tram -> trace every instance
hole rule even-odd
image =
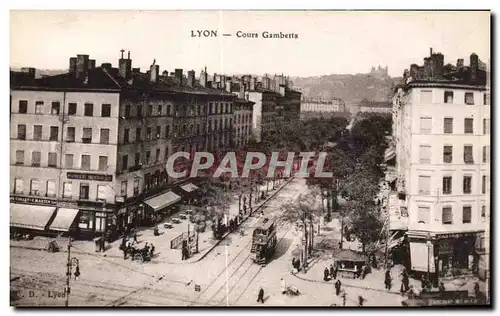
[[[275,222],[274,220],[268,218],[264,218],[258,222],[256,227],[253,232],[251,252],[252,258],[254,262],[262,265],[267,264],[274,253],[277,243],[277,238]]]

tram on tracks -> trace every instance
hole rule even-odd
[[[275,220],[268,218],[262,218],[257,224],[253,232],[252,238],[252,244],[251,251],[253,262],[263,265],[267,264],[274,253],[277,245],[277,240],[276,225]]]

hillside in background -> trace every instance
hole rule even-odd
[[[354,104],[364,99],[377,102],[389,101],[392,93],[392,88],[394,84],[400,82],[402,78],[393,78],[386,76],[380,76],[368,74],[358,74],[354,75],[344,74],[333,75],[310,77],[303,78],[299,77],[291,78],[293,85],[301,90],[304,96],[318,98],[330,98],[334,97],[342,99],[348,104]]]
[[[69,72],[68,71],[67,69],[38,69],[37,67],[35,75],[36,78],[40,78],[43,76],[50,76],[57,75],[65,73]],[[20,68],[11,67],[10,70],[13,71],[19,71],[22,69]]]

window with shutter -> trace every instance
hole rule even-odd
[[[24,163],[24,150],[16,150],[16,165],[23,165]]]
[[[51,107],[51,114],[54,115],[59,115],[60,111],[60,102],[52,102]]]
[[[77,103],[69,103],[68,106],[68,115],[76,115],[77,111]]]
[[[97,185],[97,200],[104,200],[105,202],[107,194],[106,189],[106,185]]]
[[[26,100],[20,100],[19,103],[19,109],[18,113],[26,114],[27,113],[28,105],[28,101]]]
[[[17,139],[21,140],[25,140],[26,138],[26,125],[22,124],[18,124],[20,125],[17,125]]]
[[[444,118],[444,133],[453,133],[453,118]]]
[[[419,162],[422,163],[430,163],[431,161],[431,146],[427,145],[420,145],[420,157]]]
[[[482,158],[483,163],[490,163],[490,146],[483,146]]]
[[[92,128],[83,128],[82,142],[85,143],[92,143]]]
[[[72,183],[70,182],[67,182],[63,183],[63,197],[66,198],[71,198],[72,196]]]
[[[420,103],[425,104],[431,104],[432,102],[432,91],[430,90],[421,90],[420,97]]]
[[[58,139],[58,127],[56,126],[51,126],[50,129],[50,133],[49,140],[52,141],[57,141]]]
[[[91,156],[89,155],[82,155],[81,158],[81,169],[84,170],[90,170],[91,160]]]
[[[24,179],[19,178],[15,178],[14,183],[14,194],[22,194],[24,193],[23,180]]]
[[[473,155],[473,146],[469,145],[465,145],[464,148],[464,163],[469,164],[473,163],[474,162]]]
[[[34,125],[33,134],[33,140],[42,140],[42,126],[40,125]]]
[[[471,192],[472,177],[470,176],[464,176],[463,179],[463,193],[466,194],[470,194]]]
[[[127,194],[127,190],[128,182],[129,181],[125,180],[121,182],[121,196],[125,198],[126,198]]]
[[[67,127],[66,140],[68,142],[74,142],[75,140],[75,127]]]
[[[111,111],[111,105],[109,104],[102,104],[101,111],[101,116],[104,117],[110,117]]]
[[[85,103],[84,106],[84,116],[93,116],[93,104],[91,103]]]
[[[31,180],[30,195],[40,196],[40,181],[38,180]]]
[[[122,158],[122,170],[124,171],[128,169],[128,155],[123,155]]]
[[[470,105],[474,105],[474,94],[472,93],[465,93],[465,104]]]
[[[429,176],[419,176],[419,194],[422,195],[429,195],[430,193],[430,183],[431,177]]]
[[[420,223],[425,224],[429,222],[430,214],[430,208],[427,206],[419,206],[418,209],[418,223]]]
[[[444,103],[452,104],[453,102],[453,91],[445,91],[444,94]]]
[[[103,144],[109,144],[109,138],[110,130],[108,129],[101,129],[100,132],[100,143]]]
[[[465,223],[471,223],[472,214],[471,207],[472,206],[463,206],[463,213],[462,222]]]
[[[136,179],[138,178],[134,179],[133,189],[134,191],[134,196],[139,194],[139,189],[140,179]]]
[[[442,208],[442,223],[445,224],[452,224],[453,220],[452,207],[448,206]]]
[[[483,119],[483,134],[490,134],[490,119]]]
[[[469,134],[473,134],[473,119],[471,118],[465,118],[464,121],[464,133]]]
[[[453,155],[453,146],[446,145],[444,146],[443,147],[443,162],[446,163],[452,163]]]
[[[47,182],[47,186],[46,195],[49,197],[55,197],[56,195],[56,187],[55,189],[56,184],[55,180],[48,180]]]
[[[65,154],[65,166],[67,169],[71,169],[73,168],[74,156],[73,154]]]
[[[89,198],[89,184],[87,183],[81,183],[80,186],[80,191],[79,198],[82,199],[88,200]]]
[[[35,104],[35,114],[42,114],[43,112],[43,108],[44,102],[42,101],[36,101]]]
[[[41,156],[41,152],[35,151],[33,151],[32,154],[32,166],[34,167],[38,167],[40,166]]]
[[[443,177],[443,194],[451,194],[452,192],[452,177],[448,177],[450,176],[446,177]]]
[[[98,170],[101,171],[106,171],[108,167],[108,157],[106,156],[99,156],[99,163]]]
[[[56,153],[53,152],[48,154],[48,166],[51,167],[57,167],[57,153]]]
[[[489,177],[485,175],[483,175],[482,178],[482,194],[486,194],[489,193]]]

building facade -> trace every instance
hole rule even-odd
[[[15,83],[11,88],[11,226],[23,229],[34,229],[42,231],[76,231],[79,235],[92,236],[106,234],[116,235],[133,225],[152,224],[160,214],[182,198],[171,190],[183,185],[188,179],[168,177],[166,170],[166,161],[173,152],[216,151],[229,147],[233,129],[233,96],[223,90],[200,84],[194,78],[194,71],[188,72],[188,78],[184,77],[180,68],[171,76],[159,74],[159,66],[153,64],[147,74],[132,68],[132,59],[123,57],[123,51],[117,69],[106,63],[95,69],[95,63],[85,55],[70,58],[70,71],[66,74]],[[187,159],[177,159],[175,166],[176,171],[189,170],[192,155]],[[52,222],[65,223],[62,227],[52,227]],[[33,213],[35,207],[44,211]],[[32,223],[22,222],[31,218]]]
[[[456,67],[449,65],[443,66],[443,55],[430,52],[431,56],[425,59],[425,71],[405,72],[403,84],[397,87],[397,92],[394,98],[393,125],[396,158],[398,202],[408,213],[407,239],[409,243],[411,270],[432,275],[433,279],[469,273],[486,273],[479,271],[487,247],[484,234],[489,230],[490,174],[490,112],[489,95],[486,90],[486,72],[479,68],[477,55],[471,54],[469,67],[464,67],[460,59]]]
[[[252,119],[253,107],[254,103],[248,100],[238,98],[233,101],[234,111],[234,128],[233,132],[234,138],[234,148],[243,148],[247,145],[251,138]]]

